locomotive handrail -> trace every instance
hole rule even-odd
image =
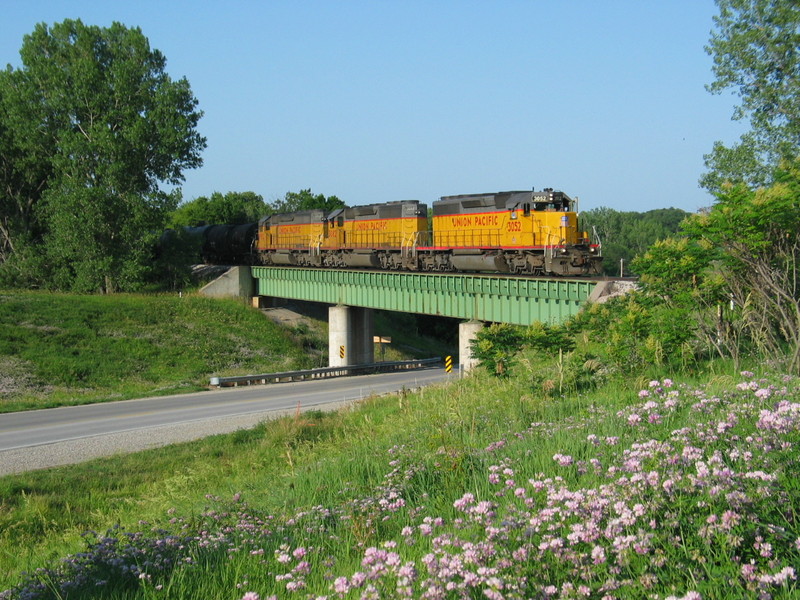
[[[396,361],[312,369],[265,374],[224,377],[210,377],[210,387],[216,388],[223,387],[237,387],[241,385],[266,384],[332,377],[347,376],[358,374],[396,371],[427,367],[444,362],[440,356],[434,358],[403,361]]]
[[[322,236],[323,235],[319,234],[314,241],[314,239],[310,240],[309,245],[309,254],[312,256],[319,256],[322,243]]]

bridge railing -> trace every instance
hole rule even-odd
[[[444,362],[440,357],[425,359],[373,363],[361,365],[341,366],[255,375],[249,375],[225,377],[210,377],[210,387],[216,388],[223,387],[234,387],[242,385],[254,385],[316,379],[372,373],[388,372],[428,367]]]

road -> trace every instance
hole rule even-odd
[[[78,462],[88,459],[160,446],[253,426],[262,420],[313,408],[331,408],[369,396],[416,388],[456,378],[456,373],[447,375],[441,367],[382,374],[243,387],[161,397],[4,414],[0,415],[0,475]]]

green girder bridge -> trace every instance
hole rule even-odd
[[[539,279],[524,277],[464,274],[435,274],[271,267],[252,267],[252,273],[257,282],[257,293],[261,296],[268,296],[384,310],[436,315],[461,319],[527,325],[537,321],[552,324],[561,323],[579,312],[599,283],[593,280],[561,279]]]
[[[470,357],[469,344],[485,322],[492,322],[528,325],[538,321],[550,324],[560,324],[579,312],[586,303],[600,297],[608,282],[583,279],[545,279],[498,275],[390,272],[272,267],[252,267],[256,295],[333,304],[329,310],[329,344],[330,366],[343,366],[373,362],[372,309],[436,315],[465,320],[459,330],[461,365],[465,370],[475,366]]]

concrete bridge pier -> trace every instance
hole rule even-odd
[[[459,355],[460,367],[462,371],[467,372],[473,369],[478,365],[478,361],[474,357],[472,353],[471,344],[476,338],[478,333],[483,327],[483,322],[475,320],[459,323]]]
[[[373,320],[373,309],[341,305],[329,306],[329,366],[334,367],[374,363]]]

